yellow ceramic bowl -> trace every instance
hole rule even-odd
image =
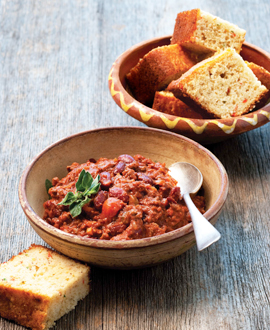
[[[226,199],[228,188],[228,180],[226,172],[219,160],[209,151],[197,143],[185,137],[170,132],[149,128],[119,127],[117,128],[106,128],[89,131],[70,136],[51,145],[34,158],[22,174],[19,187],[19,197],[21,205],[31,225],[40,237],[52,247],[66,255],[92,264],[97,266],[124,269],[149,266],[162,262],[177,256],[189,249],[195,244],[195,239],[192,224],[187,225],[174,231],[155,237],[126,241],[110,241],[87,238],[66,233],[50,225],[43,220],[43,204],[48,198],[45,186],[45,180],[58,176],[60,179],[67,174],[66,166],[76,162],[82,163],[91,158],[97,159],[101,157],[113,158],[123,154],[128,154],[132,155],[139,154],[164,163],[168,166],[177,161],[190,162],[199,168],[204,178],[203,184],[207,206],[205,216],[212,224],[216,222]]]
[[[165,114],[152,109],[137,101],[127,90],[127,85],[125,77],[132,67],[134,67],[141,58],[152,49],[161,46],[170,44],[170,35],[165,37],[157,38],[148,40],[132,47],[119,56],[114,63],[109,74],[109,88],[112,96],[117,105],[128,114],[148,126],[170,131],[181,134],[203,144],[215,143],[257,128],[270,122],[270,103],[262,108],[242,116],[224,119],[191,119]],[[248,43],[244,43],[242,50],[241,55],[245,60],[255,63],[270,71],[270,54]]]

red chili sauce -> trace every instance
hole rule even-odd
[[[168,174],[168,170],[165,165],[151,160],[140,155],[133,156],[127,155],[122,155],[114,159],[101,158],[96,161],[92,159],[83,164],[75,163],[67,167],[68,172],[67,176],[60,180],[56,177],[52,181],[53,187],[49,189],[50,199],[44,203],[45,212],[44,219],[51,225],[68,233],[92,238],[108,240],[128,240],[156,236],[179,228],[191,222],[190,215],[180,193],[180,188],[176,186],[176,181]],[[74,218],[70,215],[69,206],[58,205],[69,191],[75,192],[75,185],[82,169],[90,172],[94,179],[99,173],[101,185],[98,192],[89,203],[84,206],[80,215]],[[199,194],[192,199],[201,213],[205,213],[205,201],[203,196]]]

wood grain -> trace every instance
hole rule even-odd
[[[191,3],[181,0],[157,1],[143,0],[132,1],[124,0],[109,1],[101,0],[69,0],[42,1],[2,0],[0,4],[0,49],[0,96],[1,104],[0,157],[1,161],[0,178],[0,262],[4,261],[26,248],[32,243],[43,244],[42,240],[32,230],[19,205],[17,189],[22,171],[33,157],[48,145],[68,135],[93,128],[112,126],[143,126],[116,106],[109,93],[107,80],[110,68],[116,57],[131,46],[143,40],[172,33],[176,14],[181,11],[198,7],[237,24],[247,31],[246,40],[270,52],[270,0],[230,0],[226,1],[195,0]],[[217,227],[223,238],[205,251],[198,253],[195,247],[181,256],[161,265],[152,268],[129,271],[115,271],[92,268],[92,292],[87,298],[80,302],[76,309],[58,321],[55,328],[69,330],[77,329],[118,330],[132,329],[203,330],[249,330],[270,328],[270,249],[269,199],[270,193],[270,124],[227,141],[208,147],[226,167],[230,181],[229,195],[223,212],[219,219]],[[0,330],[18,330],[24,328],[0,317]]]

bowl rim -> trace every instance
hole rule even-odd
[[[174,121],[178,119],[183,120],[190,120],[198,126],[202,126],[206,124],[216,124],[217,122],[221,125],[228,125],[228,122],[234,122],[236,119],[236,124],[239,119],[246,119],[248,120],[255,115],[260,114],[263,112],[268,112],[269,114],[268,118],[270,122],[270,102],[262,107],[256,110],[252,111],[240,116],[231,117],[220,119],[205,119],[189,118],[172,115],[160,112],[149,107],[138,101],[131,95],[127,91],[119,78],[119,70],[125,58],[135,50],[145,47],[146,45],[168,39],[171,39],[172,35],[164,35],[166,36],[157,37],[145,40],[134,45],[129,48],[117,57],[111,68],[109,76],[109,81],[112,80],[114,84],[117,83],[117,89],[119,89],[119,92],[123,93],[124,99],[130,106],[134,106],[138,109],[142,108],[147,110],[147,114],[152,114],[158,116],[162,115],[167,118],[171,121]],[[260,53],[270,61],[270,54],[266,51],[261,48],[250,43],[245,41],[243,45],[248,48],[253,49]]]
[[[52,236],[57,235],[57,238],[66,242],[73,244],[78,244],[82,246],[105,249],[127,249],[140,248],[152,245],[160,244],[177,239],[193,232],[192,222],[186,225],[173,231],[152,237],[123,241],[119,241],[103,240],[83,237],[68,233],[54,227],[46,222],[35,213],[27,199],[26,192],[26,182],[31,171],[36,162],[46,153],[52,149],[67,141],[77,137],[94,133],[99,133],[103,131],[114,130],[131,130],[136,131],[136,130],[156,132],[157,134],[170,135],[192,144],[205,153],[213,160],[217,167],[221,178],[221,189],[215,202],[204,214],[207,220],[211,219],[220,213],[223,206],[226,200],[229,182],[227,173],[223,165],[217,157],[209,150],[195,141],[179,134],[154,128],[131,126],[124,126],[106,127],[89,130],[73,134],[63,138],[53,143],[44,149],[33,158],[28,164],[22,174],[20,179],[18,191],[20,204],[27,218],[31,225],[37,227]]]

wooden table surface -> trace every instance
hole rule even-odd
[[[107,80],[111,66],[115,59],[130,46],[149,38],[171,34],[177,13],[184,10],[199,8],[232,22],[247,30],[246,40],[270,52],[270,0],[229,0],[217,1],[207,0],[190,2],[181,0],[139,0],[135,1],[123,0],[108,1],[82,0],[45,1],[23,0],[1,0],[0,5],[0,81],[1,115],[0,162],[0,262],[6,261],[13,255],[29,247],[31,243],[45,244],[30,226],[21,208],[18,198],[18,185],[21,174],[28,163],[35,155],[52,143],[71,134],[94,128],[116,126],[145,126],[123,112],[114,102],[109,92]],[[269,204],[270,188],[270,124],[225,142],[206,146],[220,159],[227,170],[230,182],[228,199],[216,226],[222,235],[221,240],[203,252],[197,252],[196,247],[169,262],[147,269],[124,271],[106,270],[92,267],[92,291],[72,312],[58,320],[55,329],[78,330],[94,329],[111,330],[118,329],[150,330],[154,329],[217,330],[239,330],[270,329],[270,208]],[[0,318],[0,330],[17,330],[25,328]]]

